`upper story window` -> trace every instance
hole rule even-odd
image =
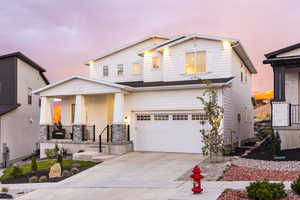
[[[186,53],[185,56],[185,72],[186,74],[190,74],[201,73],[206,72],[206,52],[204,51],[197,51],[199,52],[194,52]]]
[[[123,76],[124,73],[124,69],[123,64],[119,64],[117,67],[117,76]]]
[[[152,68],[155,69],[159,69],[160,67],[160,58],[158,56],[154,56],[153,58],[152,56]]]
[[[31,105],[32,103],[32,88],[28,88],[28,104]]]
[[[241,81],[242,84],[243,82],[244,76],[242,71],[240,75]]]
[[[109,71],[108,66],[103,66],[103,75],[104,77],[109,75]]]
[[[133,73],[134,75],[138,75],[141,74],[141,64],[139,63],[133,63],[133,67],[132,65],[133,69]]]

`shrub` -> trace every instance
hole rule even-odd
[[[62,170],[63,168],[63,156],[60,154],[58,154],[57,157],[57,163],[59,163],[61,167]]]
[[[18,166],[13,166],[11,170],[10,172],[9,170],[9,177],[16,178],[20,177],[22,174],[22,169]]]
[[[57,154],[55,150],[53,149],[45,149],[45,153],[48,159],[52,159],[57,157]]]
[[[246,188],[248,197],[254,200],[277,200],[283,198],[287,196],[287,194],[284,189],[284,184],[282,183],[271,183],[267,181],[255,181],[257,182],[249,183],[251,184],[247,187]]]
[[[32,156],[31,161],[31,170],[34,172],[36,172],[38,169],[37,163],[36,158],[37,160],[36,156]]]
[[[38,181],[38,177],[37,176],[33,176],[29,178],[28,181],[30,183],[37,183]]]
[[[67,177],[71,176],[71,175],[70,171],[66,170],[63,170],[62,175],[62,177],[65,177],[63,178]]]
[[[273,155],[280,155],[281,153],[281,140],[279,135],[277,131],[275,134],[272,130],[271,134],[270,145],[270,149]]]
[[[293,191],[297,194],[300,194],[300,174],[298,178],[298,179],[291,183],[291,187]]]
[[[59,151],[59,149],[58,144],[55,144],[54,150],[56,153],[57,155]]]
[[[46,176],[42,176],[39,178],[39,182],[47,182],[48,181],[48,177]]]
[[[78,168],[74,167],[72,168],[71,168],[70,172],[72,173],[70,174],[74,174],[72,175],[79,173],[80,170]]]

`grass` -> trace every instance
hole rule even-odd
[[[79,164],[84,167],[91,167],[96,165],[97,163],[92,162],[88,161],[67,160],[66,160],[63,160],[63,166],[66,167],[70,167],[74,164]],[[38,170],[39,171],[49,170],[56,162],[56,160],[44,160],[46,161],[41,161],[37,162]],[[26,174],[34,172],[31,169],[31,163],[27,163],[29,164],[20,165],[19,167],[21,168],[23,176],[25,174]],[[3,175],[0,179],[3,180],[5,180],[11,178],[10,172],[11,172],[13,168],[11,167],[4,170]]]

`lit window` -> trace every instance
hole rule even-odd
[[[154,115],[154,120],[169,120],[169,115],[165,114],[158,114]]]
[[[151,120],[151,115],[141,114],[140,115],[136,115],[138,121],[147,121]]]
[[[204,120],[208,120],[208,116],[205,114],[192,114],[192,120],[199,120],[203,121]]]
[[[108,66],[103,66],[103,76],[108,76],[109,75],[109,71]]]
[[[186,53],[185,58],[185,73],[189,74],[200,73],[206,72],[206,53],[203,51],[198,51],[200,52],[196,52]]]
[[[123,64],[119,64],[117,67],[117,74],[118,76],[122,76],[124,72]]]
[[[152,57],[152,65],[153,69],[159,69],[160,67],[160,58],[156,56],[154,57]]]
[[[173,120],[188,120],[188,115],[186,114],[176,114],[172,116],[173,118]]]
[[[28,88],[28,104],[31,105],[32,103],[32,88]]]
[[[133,73],[134,75],[138,75],[141,74],[141,64],[139,63],[133,63]]]

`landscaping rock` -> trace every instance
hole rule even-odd
[[[57,178],[61,177],[61,167],[59,163],[55,163],[50,169],[49,176],[49,178]]]

